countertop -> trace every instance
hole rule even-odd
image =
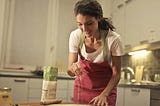
[[[38,78],[42,79],[44,77],[42,75],[38,75],[32,72],[33,71],[28,71],[24,70],[26,71],[20,70],[21,71],[17,70],[0,70],[0,77],[14,77],[18,78],[16,77],[21,78]],[[67,75],[58,75],[57,78],[58,79],[73,80],[76,78],[72,77],[71,77]]]
[[[17,102],[18,106],[92,106],[94,105],[90,105],[88,104],[89,105],[85,104],[76,104],[63,102],[59,104],[54,104],[46,105],[42,105],[38,102],[27,102],[25,103],[18,103]]]
[[[23,78],[38,78],[42,79],[44,77],[41,75],[37,75],[33,73],[30,71],[24,71],[26,72],[22,71],[21,72],[17,71],[19,72],[15,71],[8,71],[0,70],[0,77],[14,77],[18,78],[16,77]],[[148,84],[144,83],[120,83],[119,82],[118,87],[130,87],[139,88],[154,89],[160,89],[160,83],[156,84],[158,83],[149,83],[151,84],[147,83]],[[71,77],[67,75],[58,75],[57,78],[58,79],[70,80],[74,80],[76,78],[72,77]]]
[[[122,87],[135,88],[139,88],[152,89],[160,89],[160,84],[159,84],[155,82],[155,84],[153,83],[149,84],[148,82],[148,84],[144,83],[120,83],[119,82],[118,87]]]

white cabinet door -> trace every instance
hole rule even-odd
[[[75,17],[73,11],[73,5],[74,5],[76,1],[74,0],[0,0],[0,14],[0,28],[0,38],[3,38],[3,43],[1,39],[0,40],[0,55],[3,54],[2,58],[2,60],[0,56],[0,64],[7,66],[8,65],[19,65],[25,67],[29,68],[28,67],[34,68],[36,64],[37,65],[39,66],[50,65],[54,65],[58,67],[60,72],[66,70],[68,57],[66,55],[68,52],[68,41],[70,32],[77,27]],[[8,17],[5,12],[7,11],[3,12],[2,8],[6,8],[8,9],[10,13]],[[3,7],[5,6],[4,1],[9,1],[10,3],[11,4],[7,7]],[[9,21],[4,25],[4,19],[1,18],[4,18]],[[1,34],[5,31],[6,34],[4,35]],[[69,18],[72,21],[68,21]],[[4,28],[2,27],[7,26]],[[1,63],[4,62],[4,64]]]
[[[68,80],[68,97],[67,95],[68,99],[68,102],[73,102],[73,98],[74,88],[74,80]]]
[[[35,67],[35,65],[42,66],[52,64],[51,61],[56,58],[54,58],[56,54],[55,47],[55,43],[56,41],[55,36],[58,35],[54,33],[56,28],[57,23],[57,19],[55,22],[55,17],[58,12],[57,6],[58,0],[7,0],[11,3],[10,4],[7,8],[11,10],[9,16],[4,17],[9,21],[6,27],[6,35],[3,35],[4,37],[6,36],[6,38],[4,42],[5,44],[3,48],[5,48],[5,56],[3,56],[3,60],[5,65],[20,65],[26,67]]]
[[[57,83],[56,98],[61,99],[64,101],[71,102],[73,102],[73,96],[74,84],[74,80],[62,79],[58,79]]]
[[[124,98],[125,98],[124,102],[124,106],[150,106],[150,89],[135,88],[125,88],[125,94]]]
[[[152,0],[139,0],[139,4],[141,4],[140,9],[139,11],[141,12],[140,16],[142,21],[142,27],[143,25],[141,32],[142,30],[141,34],[142,32],[142,36],[141,40],[142,39],[146,40],[146,37],[149,42],[153,42],[160,41],[160,22],[159,24],[160,15],[158,13],[160,9],[160,1],[158,0],[150,1]]]
[[[0,80],[0,86],[4,87],[2,86],[10,87],[12,89],[13,101],[14,102],[20,102],[18,101],[24,102],[28,101],[27,94],[28,96],[28,79],[26,78],[19,78],[5,77],[1,77]]]
[[[68,91],[67,93],[68,87],[68,80],[62,79],[58,79],[57,82],[57,87],[56,94],[56,98],[61,99],[64,101],[68,101],[67,97],[68,95]]]
[[[124,87],[117,87],[117,97],[116,106],[124,106]]]
[[[42,87],[43,79],[37,78],[29,78],[29,84],[28,91],[29,89],[28,94],[28,100],[29,102],[32,101],[30,102],[36,101],[40,101],[42,92]]]
[[[124,33],[125,29],[124,30],[125,26],[125,16],[124,18],[125,14],[125,6],[123,2],[119,2],[116,0],[115,2],[114,0],[113,7],[114,5],[112,16],[113,14],[113,25],[115,26],[116,30],[117,33],[121,35],[122,41],[125,46],[125,31]]]
[[[140,30],[141,32],[140,27],[141,29],[140,21],[143,21],[139,19],[139,14],[140,14],[138,6],[139,6],[139,0],[127,0],[131,2],[126,2],[125,7],[125,42],[127,47],[128,45],[132,47],[139,45],[140,37]]]

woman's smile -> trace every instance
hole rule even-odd
[[[81,29],[82,33],[83,31],[86,37],[90,37],[96,35],[96,34],[98,30],[98,19],[97,19],[94,17],[86,15],[78,14],[76,18],[77,18],[77,21],[78,27]]]

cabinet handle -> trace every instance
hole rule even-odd
[[[160,98],[151,98],[151,100],[160,100]]]
[[[128,45],[125,45],[126,50],[128,47],[128,49],[132,47],[129,43]]]
[[[144,40],[139,42],[141,43],[139,44],[146,44],[150,42],[148,40]]]
[[[119,9],[123,7],[123,4],[120,4],[116,7]]]
[[[26,80],[18,79],[14,79],[14,82],[26,82]]]
[[[139,93],[140,91],[140,89],[131,89],[132,92],[136,92]]]
[[[133,0],[125,0],[126,5],[127,4],[131,2]]]

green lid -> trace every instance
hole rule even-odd
[[[57,81],[58,69],[59,68],[49,66],[45,66],[47,67],[44,67],[44,70],[43,79],[47,81]]]

